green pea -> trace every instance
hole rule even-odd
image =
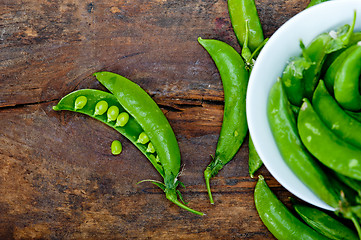
[[[146,150],[146,152],[154,153],[155,151],[155,149],[152,143],[150,141]]]
[[[114,140],[111,145],[111,151],[113,155],[119,155],[122,151],[122,145],[120,141],[116,140]]]
[[[103,101],[99,101],[96,105],[95,108],[94,115],[101,115],[103,114],[107,111],[108,107],[108,103],[106,101],[102,100]]]
[[[138,143],[145,144],[149,142],[149,139],[145,132],[142,132],[139,136],[137,142]]]
[[[116,122],[115,126],[119,126],[122,127],[126,125],[129,120],[129,114],[125,112],[123,112],[119,114],[116,120]]]
[[[86,105],[87,101],[87,97],[83,96],[80,96],[76,98],[74,105],[74,109],[76,110],[81,109]]]
[[[114,121],[116,120],[119,113],[119,108],[116,106],[112,106],[108,109],[107,114],[107,119],[108,117],[107,121],[109,121],[107,122]]]

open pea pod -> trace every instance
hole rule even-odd
[[[112,127],[131,141],[150,161],[164,179],[164,183],[156,181],[151,181],[165,192],[167,199],[179,206],[191,212],[200,215],[204,214],[194,210],[186,206],[178,200],[178,197],[182,198],[177,187],[180,183],[177,178],[179,174],[180,166],[180,153],[178,144],[173,131],[168,121],[158,106],[152,99],[140,86],[129,80],[119,75],[109,72],[100,72],[94,74],[97,78],[112,94],[97,90],[86,89],[73,92],[64,97],[57,105],[52,108],[55,110],[66,110],[78,112],[88,115]],[[116,117],[113,112],[121,112]],[[115,111],[115,107],[119,109]]]
[[[111,94],[103,91],[91,89],[81,89],[83,90],[78,90],[71,93],[62,98],[57,105],[53,107],[53,110],[59,111],[61,110],[65,110],[77,112],[87,115],[96,119],[115,129],[116,130],[132,142],[149,160],[161,175],[164,176],[164,171],[162,167],[159,163],[155,161],[156,157],[155,155],[147,151],[146,153],[147,145],[136,142],[139,136],[143,131],[142,127],[138,123],[132,116],[129,116],[129,119],[125,126],[116,126],[116,121],[108,121],[108,117],[106,113],[99,115],[94,115],[95,111],[95,107],[99,102],[104,101],[108,103],[108,106],[114,106],[118,108],[120,112],[125,112],[124,108],[120,105],[116,98]],[[84,96],[86,100],[85,106],[80,109],[77,109],[76,105]]]

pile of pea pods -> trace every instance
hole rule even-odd
[[[301,223],[291,212],[278,201],[277,206],[283,209],[282,221],[288,219],[293,222],[293,229],[305,228],[307,223],[312,228],[304,229],[300,232],[284,228],[280,230],[275,227],[274,222],[282,223],[279,214],[272,214],[270,203],[262,201],[261,195],[272,194],[269,189],[265,189],[264,179],[260,179],[256,186],[255,193],[255,202],[261,218],[273,234],[279,239],[361,239],[360,221],[361,217],[361,123],[360,119],[361,99],[359,84],[361,69],[361,32],[354,32],[356,17],[355,12],[353,22],[345,25],[326,33],[322,33],[315,37],[307,47],[300,41],[301,55],[292,57],[285,68],[282,75],[273,86],[269,94],[267,113],[272,133],[282,156],[286,163],[300,180],[317,196],[336,211],[328,212],[294,201],[294,209],[306,224]],[[345,225],[354,224],[354,230]],[[268,210],[263,210],[266,205]]]
[[[359,79],[361,64],[361,33],[354,33],[355,18],[351,25],[342,26],[331,33],[320,34],[307,47],[300,41],[302,54],[291,59],[280,78],[274,85],[270,93],[268,108],[268,115],[273,134],[284,159],[297,176],[321,199],[334,208],[335,212],[325,211],[308,205],[296,199],[292,199],[293,210],[288,209],[273,193],[267,185],[263,176],[259,176],[254,193],[255,205],[261,219],[273,235],[278,239],[361,239],[361,169],[361,101]],[[189,208],[183,200],[177,187],[184,184],[178,180],[181,159],[179,148],[175,135],[168,121],[154,100],[137,84],[117,74],[109,72],[98,72],[94,75],[110,92],[90,89],[77,90],[63,97],[53,109],[57,111],[66,110],[85,114],[98,120],[113,128],[127,138],[144,154],[163,178],[164,182],[148,180],[163,190],[167,199],[182,208],[195,214],[203,215],[203,213]],[[199,42],[213,59],[220,73],[224,91],[224,117],[214,158],[203,172],[210,203],[214,204],[211,190],[210,181],[236,154],[247,136],[248,130],[246,115],[246,92],[250,73],[258,54],[267,41],[264,36],[254,0],[228,0],[228,8],[233,29],[242,50],[240,54],[227,43],[218,40],[197,38]],[[249,173],[252,178],[258,169],[262,166],[262,162],[256,151],[249,134]],[[111,145],[112,154],[121,154],[122,144],[116,140]],[[326,0],[311,0],[308,8]]]
[[[289,210],[270,190],[263,177],[259,175],[254,194],[256,208],[263,222],[277,239],[361,239],[360,219],[361,215],[361,169],[361,152],[360,145],[361,141],[360,105],[359,79],[361,67],[361,57],[358,52],[361,47],[358,43],[361,39],[361,34],[353,32],[356,16],[352,24],[343,26],[328,33],[319,34],[307,47],[301,42],[302,55],[293,57],[287,65],[281,78],[275,84],[270,93],[268,108],[269,119],[275,139],[285,161],[300,179],[321,199],[334,208],[335,212],[324,211],[297,200],[292,200],[293,210]],[[242,49],[241,54],[222,41],[198,39],[199,43],[207,50],[218,68],[223,83],[225,103],[224,118],[214,158],[205,171],[204,175],[211,203],[214,202],[211,194],[209,180],[232,159],[244,140],[247,128],[244,105],[248,78],[258,53],[266,42],[262,30],[254,0],[228,0],[229,13],[234,31]],[[249,171],[251,178],[262,164],[250,137],[249,140]],[[317,115],[322,113],[328,123],[327,127],[323,125]],[[330,92],[334,92],[335,99],[328,93],[321,79],[322,76]],[[308,8],[326,0],[319,0],[309,2]],[[316,114],[308,100],[313,100],[315,110],[321,112]],[[331,131],[335,131],[337,137],[333,137]],[[337,98],[337,91],[342,91]],[[243,130],[240,137],[239,129]],[[335,140],[340,137],[344,140]]]

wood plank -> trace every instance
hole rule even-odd
[[[205,50],[197,43],[197,36],[222,40],[240,50],[230,24],[226,1],[210,0],[181,1],[169,0],[80,1],[76,0],[55,1],[35,0],[3,0],[0,16],[0,192],[0,239],[241,239],[273,239],[258,217],[253,201],[253,190],[256,182],[248,176],[248,142],[246,141],[233,160],[211,181],[216,205],[210,205],[203,178],[203,171],[214,153],[222,121],[223,109],[223,89],[217,69]],[[94,72],[102,70],[113,71],[135,81],[147,91],[162,108],[174,130],[180,146],[184,170],[180,178],[188,188],[180,189],[190,207],[206,212],[206,216],[201,217],[189,213],[168,202],[160,190],[148,183],[136,184],[139,180],[148,179],[162,180],[147,160],[131,143],[107,126],[86,116],[69,112],[54,112],[51,107],[63,96],[74,90],[84,88],[105,89],[91,76]],[[276,29],[306,6],[307,1],[257,0],[257,5],[266,36],[271,36]],[[272,189],[285,203],[290,195],[263,167],[260,171],[266,178]],[[110,145],[115,138],[123,142],[123,153],[118,156],[111,156]]]

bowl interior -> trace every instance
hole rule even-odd
[[[361,18],[361,0],[336,0],[319,4],[303,11],[296,15],[279,28],[272,36],[259,55],[251,74],[247,94],[247,115],[250,133],[256,149],[266,167],[275,179],[290,192],[299,198],[313,205],[330,210],[334,210],[312,193],[296,176],[285,163],[281,156],[271,132],[267,116],[267,109],[268,95],[272,86],[281,75],[290,57],[301,54],[301,50],[299,46],[299,41],[301,38],[306,46],[319,34],[335,29],[345,24],[351,24],[353,19],[353,13],[356,9],[358,19]],[[361,29],[361,21],[357,19],[355,30],[358,31]]]

